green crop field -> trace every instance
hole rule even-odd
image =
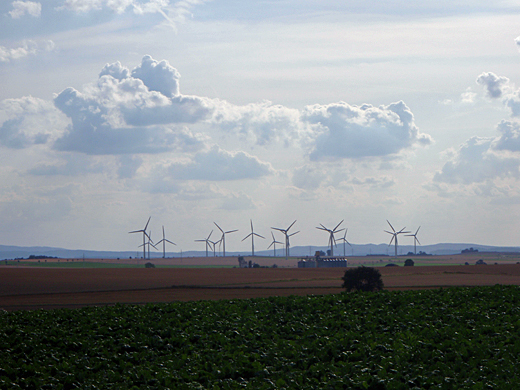
[[[95,308],[2,312],[0,318],[0,388],[111,389],[284,389],[520,389],[518,358],[520,351],[520,287],[498,285],[492,287],[458,288],[417,291],[366,293],[344,293],[336,295],[225,301],[206,301],[134,306],[121,305]]]

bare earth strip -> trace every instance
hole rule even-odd
[[[258,297],[339,293],[345,268],[300,269],[296,268],[268,268],[250,269],[228,268],[105,268],[81,269],[10,267],[0,267],[0,308],[7,310],[66,307],[71,308],[96,305],[109,305],[117,303],[132,303],[136,304],[181,301],[254,298]],[[520,285],[520,264],[500,264],[483,266],[460,266],[380,267],[385,287],[390,290],[432,288],[455,286],[473,286],[501,284]]]

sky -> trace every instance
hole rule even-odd
[[[61,0],[27,1],[0,1],[0,244],[98,250],[138,250],[143,238],[128,231],[142,229],[151,216],[148,228],[154,242],[162,238],[163,225],[166,237],[178,245],[166,247],[170,251],[205,250],[204,243],[194,240],[221,238],[216,223],[224,230],[239,230],[226,236],[226,251],[249,251],[252,220],[255,232],[265,237],[255,239],[255,250],[267,249],[273,237],[282,242],[282,235],[271,227],[286,228],[294,222],[290,246],[327,246],[329,236],[317,226],[348,228],[348,241],[357,244],[390,242],[388,220],[396,230],[420,231],[417,237],[422,245],[451,242],[506,246],[520,246],[520,80],[520,3],[512,1],[448,0],[404,1],[349,0],[345,1],[259,0]],[[399,243],[413,245],[413,237],[402,237]]]

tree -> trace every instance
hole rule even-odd
[[[414,261],[411,259],[406,259],[404,265],[405,266],[414,266]]]
[[[381,275],[380,271],[375,268],[371,267],[365,267],[361,266],[363,267],[359,267],[346,270],[344,276],[342,277],[343,283],[342,287],[346,289],[349,292],[353,290],[364,291],[375,291],[382,290],[384,286]]]

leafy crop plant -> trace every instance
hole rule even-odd
[[[344,294],[298,297],[279,297],[245,300],[205,301],[136,306],[124,305],[75,309],[0,312],[0,389],[339,389],[386,389],[390,390],[419,389],[520,389],[520,337],[520,287],[499,285],[490,287],[442,289],[438,290]]]

